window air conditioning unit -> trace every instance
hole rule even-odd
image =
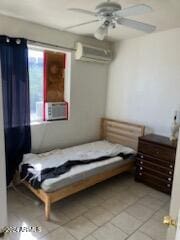
[[[68,118],[68,106],[67,102],[48,102],[46,103],[45,104],[45,120],[49,121],[56,120],[67,120]]]
[[[112,61],[112,51],[110,49],[100,48],[88,45],[78,42],[77,41],[76,46],[75,59],[78,60],[94,62],[103,63],[110,63],[108,62]]]

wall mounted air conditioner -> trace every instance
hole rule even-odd
[[[109,63],[112,59],[112,51],[109,49],[104,48],[100,48],[88,45],[78,42],[77,41],[76,46],[75,59],[78,60],[94,62],[103,63]]]
[[[68,118],[68,106],[67,102],[48,102],[46,103],[45,104],[45,120],[50,121],[54,120],[58,120],[62,119],[67,120]]]

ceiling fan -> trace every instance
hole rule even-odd
[[[108,1],[102,3],[96,6],[95,10],[94,12],[83,9],[77,8],[70,8],[67,10],[73,11],[79,13],[90,15],[96,17],[97,19],[79,24],[68,27],[63,30],[68,30],[74,28],[88,24],[96,22],[102,22],[101,26],[98,28],[94,35],[96,39],[101,40],[103,40],[108,33],[108,29],[111,28],[115,29],[117,25],[122,25],[138,30],[148,33],[149,33],[153,32],[156,28],[155,26],[148,24],[140,22],[126,18],[126,17],[133,16],[141,14],[145,14],[154,10],[149,6],[145,4],[139,4],[126,8],[123,9],[119,3]]]

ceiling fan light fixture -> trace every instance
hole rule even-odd
[[[96,39],[101,40],[101,41],[104,40],[104,39],[108,32],[108,26],[107,26],[103,24],[103,25],[98,28],[94,35]]]

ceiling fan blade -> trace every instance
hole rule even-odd
[[[134,16],[146,13],[153,11],[153,9],[149,6],[145,4],[140,4],[130,7],[120,10],[119,10],[113,13],[115,14],[112,14],[116,17],[123,17]]]
[[[92,23],[98,22],[100,20],[92,20],[94,21],[90,21],[78,24],[64,28],[63,30],[67,30],[81,26]]]
[[[87,14],[92,16],[96,16],[96,13],[94,12],[83,9],[75,8],[68,8],[69,11],[72,11],[80,13]]]
[[[122,25],[138,30],[148,33],[152,33],[151,32],[155,31],[156,27],[153,25],[148,24],[140,22],[137,21],[124,18],[120,19],[118,19],[117,22],[118,24]]]

